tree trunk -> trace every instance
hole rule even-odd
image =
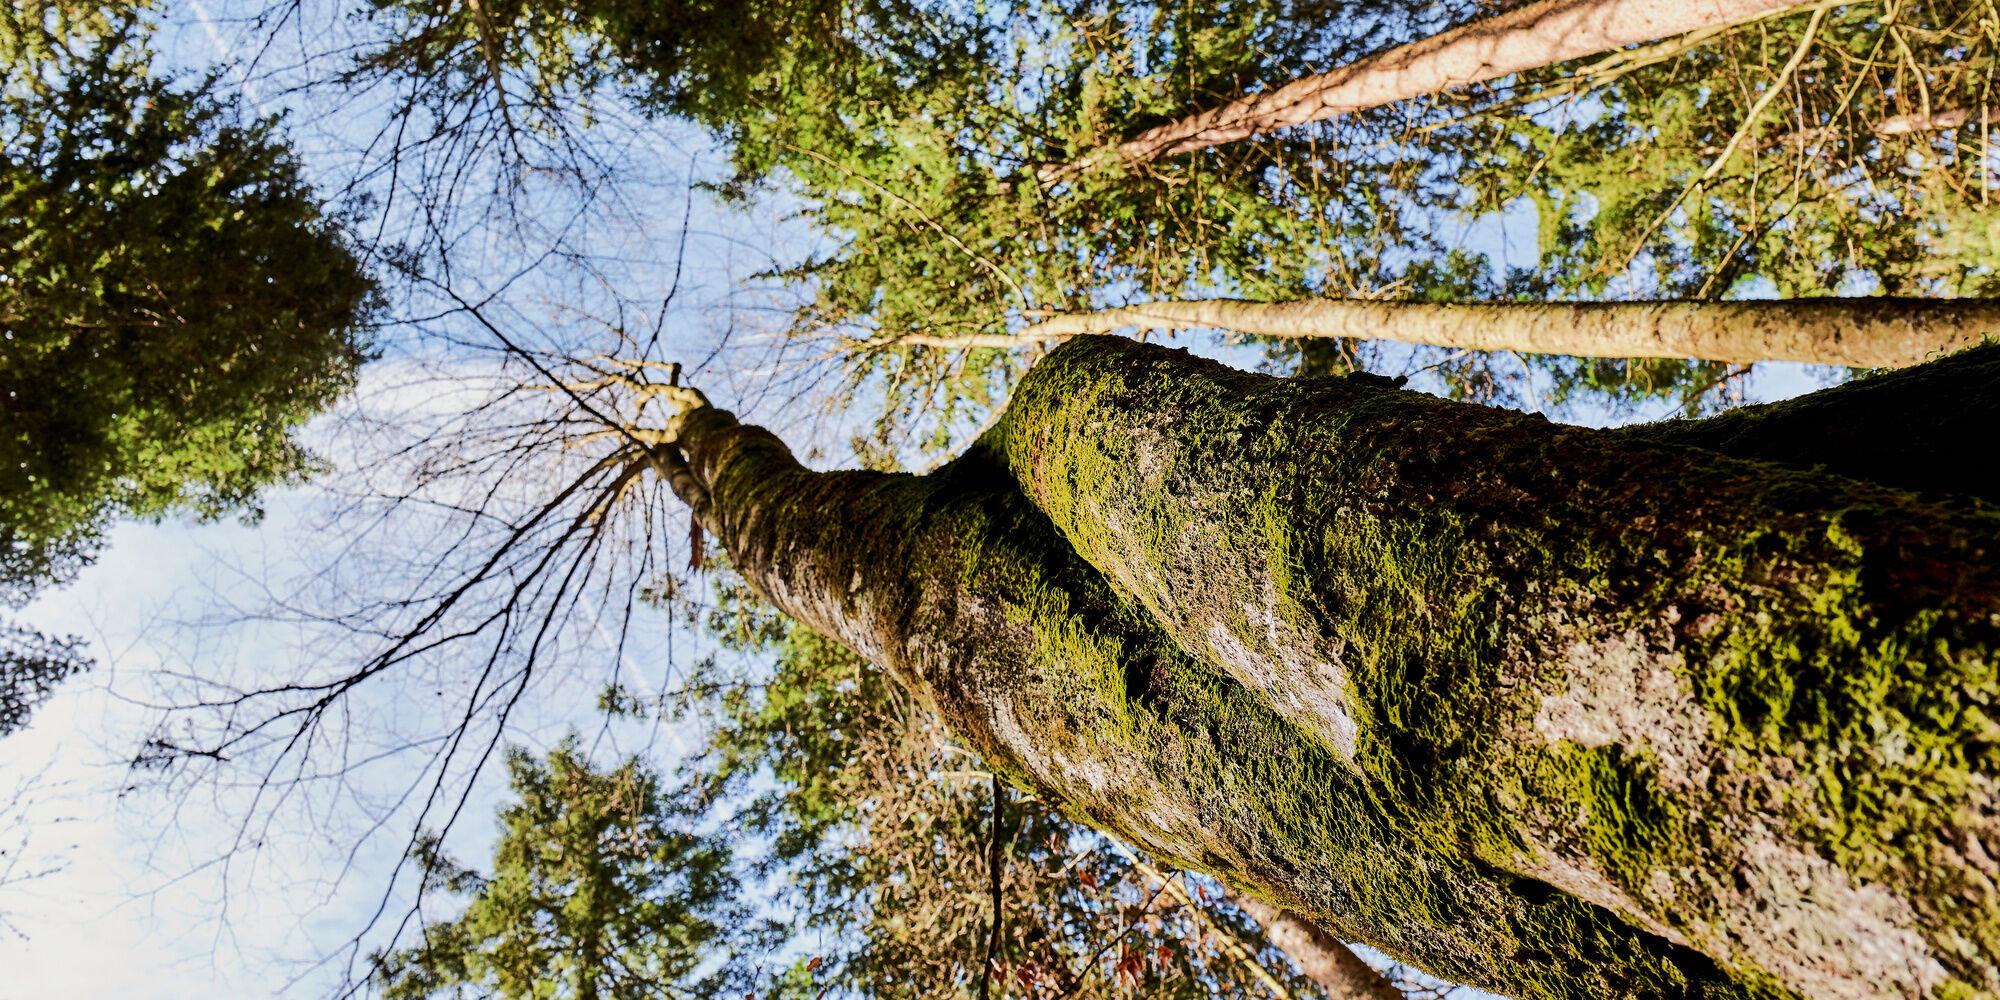
[[[1126,163],[1143,163],[1246,138],[1278,129],[1488,80],[1700,28],[1748,20],[1799,5],[1798,0],[1540,0],[1520,8],[1376,54],[1327,73],[1301,78],[1267,93],[1248,95],[1229,103],[1141,133],[1110,151]],[[1094,164],[1090,159],[1042,169],[1043,184],[1055,183]]]
[[[1828,998],[1972,996],[2000,991],[2000,803],[1994,643],[2000,636],[2000,514],[1971,502],[1928,499],[1881,485],[1337,379],[1275,380],[1127,340],[1085,337],[1058,348],[1024,378],[1003,420],[967,454],[928,477],[805,471],[774,436],[707,407],[689,413],[661,464],[736,565],[774,604],[897,674],[998,771],[1062,809],[1158,857],[1207,871],[1324,927],[1443,977],[1522,998],[1790,996]],[[1986,349],[1886,378],[1985,363]],[[1840,411],[1850,419],[1893,420],[1850,394]]]
[[[1737,457],[1826,472],[1909,491],[1938,495],[1953,494],[2000,506],[2000,462],[1991,461],[2000,432],[2000,345],[1965,350],[1945,361],[1849,381],[1836,387],[1778,403],[1743,406],[1707,419],[1666,421],[1617,429],[1608,433],[1628,440],[1700,447]]]
[[[1980,343],[1983,335],[2000,335],[2000,302],[1977,299],[1946,300],[1872,297],[1712,302],[1524,303],[1434,303],[1323,299],[1276,302],[1213,300],[1152,302],[1088,313],[1059,314],[1025,328],[1018,336],[1021,341],[1041,341],[1135,327],[1143,329],[1210,328],[1290,339],[1329,337],[1389,340],[1477,350],[1505,350],[1590,357],[1680,357],[1739,363],[1775,360],[1855,367],[1903,367]]]
[[[1232,895],[1229,900],[1247,913],[1261,925],[1268,940],[1287,955],[1322,991],[1329,1000],[1409,1000],[1403,993],[1366,963],[1348,946],[1315,924],[1281,908],[1250,896]]]
[[[2000,113],[1993,109],[1977,109],[1961,107],[1927,113],[1919,112],[1895,116],[1876,123],[1872,128],[1877,134],[1892,135],[1945,130],[1956,128],[1969,124],[1988,126],[2000,122]]]

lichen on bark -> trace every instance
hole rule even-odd
[[[1079,337],[1026,375],[1002,421],[961,458],[927,477],[806,472],[772,435],[709,409],[687,415],[678,445],[705,524],[773,603],[899,675],[1011,781],[1160,857],[1198,868],[1439,975],[1521,997],[1990,995],[1996,992],[1995,799],[1993,639],[2000,630],[2000,514],[1819,471],[1584,429],[1340,379],[1273,380],[1130,341]]]

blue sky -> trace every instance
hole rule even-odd
[[[101,559],[73,584],[45,595],[23,615],[45,631],[85,636],[99,667],[66,687],[0,755],[0,805],[18,788],[33,798],[22,825],[0,816],[0,847],[28,859],[18,871],[57,866],[53,875],[0,889],[0,999],[305,995],[320,995],[343,959],[341,948],[377,908],[414,812],[394,802],[422,754],[398,745],[437,730],[446,713],[426,699],[433,677],[418,670],[361,694],[341,722],[358,743],[387,755],[276,808],[258,799],[240,769],[221,781],[166,783],[125,766],[190,675],[246,683],[355,656],[351,635],[277,610],[365,592],[322,586],[369,567],[394,567],[393,545],[421,543],[419,521],[376,539],[377,551],[343,548],[341,509],[391,475],[381,440],[347,440],[359,414],[377,413],[376,429],[436,416],[453,383],[425,365],[432,343],[403,326],[386,332],[387,359],[368,372],[354,401],[312,431],[337,466],[327,481],[271,496],[262,524],[125,524],[112,531]],[[868,406],[829,414],[823,405],[833,380],[824,358],[774,337],[789,294],[751,279],[757,271],[811,251],[815,237],[784,220],[795,206],[776,202],[729,210],[687,190],[687,182],[717,170],[716,152],[687,129],[614,119],[629,173],[622,203],[605,207],[573,240],[601,257],[599,276],[556,267],[528,268],[540,248],[496,228],[477,232],[478,252],[451,278],[462,294],[493,294],[490,311],[511,330],[558,345],[600,336],[606,325],[661,322],[668,350],[685,359],[724,353],[690,377],[720,402],[781,431],[802,454],[815,443],[835,465]],[[544,747],[578,724],[606,756],[643,750],[669,760],[700,734],[643,725],[602,729],[591,709],[612,643],[594,623],[578,623],[574,640],[509,723],[506,739]],[[295,131],[324,184],[348,177],[384,103],[367,95],[340,106],[284,89],[293,68],[238,74],[255,104],[295,101]],[[643,619],[619,669],[645,689],[667,684],[707,647],[695,632],[659,617]],[[225,4],[190,1],[183,22],[163,35],[163,49],[182,62],[232,64],[247,48]],[[1533,207],[1521,200],[1507,214],[1468,221],[1463,243],[1492,253],[1498,266],[1531,253]],[[497,768],[486,770],[450,843],[462,858],[479,859],[490,841]],[[1751,398],[1781,398],[1824,385],[1826,373],[1801,365],[1759,365]],[[337,49],[338,31],[325,9],[326,36],[305,25],[296,43]],[[1206,354],[1249,366],[1254,351],[1182,340]],[[677,276],[683,291],[664,317],[643,307]],[[449,361],[471,379],[493,376],[476,359]],[[330,57],[304,52],[265,57],[272,66]],[[1519,404],[1533,407],[1544,393],[1530,380]],[[559,217],[569,207],[557,198],[540,207]],[[401,302],[412,313],[437,303]]]

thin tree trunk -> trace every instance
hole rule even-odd
[[[1072,340],[1025,376],[1004,419],[968,454],[928,477],[805,471],[775,437],[710,407],[689,412],[660,463],[741,572],[777,606],[895,673],[1000,774],[1155,857],[1211,872],[1348,940],[1363,942],[1436,975],[1518,997],[1924,997],[2000,991],[2000,730],[1995,647],[2000,631],[2000,513],[1857,481],[1337,379],[1275,380],[1128,340]],[[1923,379],[1991,356],[1978,351],[1884,378]],[[1849,395],[1846,419],[1894,419]]]
[[[599,1000],[599,977],[604,973],[604,964],[600,949],[596,924],[587,922],[578,949],[578,1000]]]
[[[1290,912],[1253,897],[1231,894],[1230,901],[1258,922],[1271,942],[1287,954],[1300,969],[1321,988],[1328,1000],[1410,1000],[1345,944],[1315,924]]]
[[[1293,339],[1336,337],[1389,340],[1475,350],[1501,350],[1594,357],[1677,357],[1741,363],[1778,360],[1856,367],[1904,367],[2000,336],[2000,300],[1867,297],[1711,302],[1524,303],[1435,303],[1326,299],[1268,302],[1229,300],[1160,301],[1084,313],[1058,314],[1024,328],[1010,343],[1037,342],[1135,327],[1141,329],[1216,328],[1247,334]]]
[[[1892,117],[1876,123],[1872,128],[1876,133],[1885,135],[1904,134],[1951,129],[1969,124],[1990,125],[2000,122],[2000,112],[1992,109],[1980,110],[1969,108],[1956,108],[1928,113],[1917,112]]]
[[[1697,29],[1752,19],[1801,4],[1796,0],[1543,0],[1371,56],[1324,74],[1312,75],[1146,131],[1108,151],[1127,163],[1143,163],[1255,136],[1266,132],[1504,76]],[[1053,184],[1094,164],[1093,159],[1043,168],[1040,180]]]

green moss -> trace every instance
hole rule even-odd
[[[1994,957],[1990,882],[1965,905],[1964,862],[1923,846],[1988,832],[1966,824],[1989,780],[1995,591],[1991,562],[2000,523],[1976,508],[1950,507],[1806,470],[1750,465],[1691,450],[1629,444],[1630,436],[1578,430],[1335,379],[1267,380],[1151,348],[1106,339],[1074,341],[1038,366],[983,447],[1005,462],[1074,548],[1190,651],[1283,706],[1293,680],[1263,670],[1299,650],[1265,638],[1281,632],[1310,641],[1310,657],[1342,665],[1359,734],[1353,764],[1386,826],[1426,846],[1503,866],[1519,855],[1576,846],[1651,918],[1681,929],[1754,924],[1754,891],[1733,884],[1752,833],[1912,901],[1921,930],[1977,940],[1982,958],[1942,962],[1977,982]],[[1665,789],[1643,742],[1594,748],[1522,738],[1538,707],[1593,668],[1574,650],[1668,661],[1695,694],[1693,706],[1671,705],[1700,756],[1691,766],[1728,775],[1720,786]],[[1655,872],[1691,872],[1707,911],[1661,898]],[[1208,639],[1219,627],[1257,655],[1248,666],[1220,656]],[[1289,717],[1322,751],[1333,751],[1310,710]],[[1745,982],[1776,981],[1739,953]],[[1746,826],[1741,809],[1769,813]]]
[[[1026,625],[1035,639],[1027,690],[1010,703],[1035,707],[1033,741],[1046,752],[1085,762],[1136,753],[1153,762],[1161,785],[1190,790],[1212,840],[1168,846],[1172,860],[1253,884],[1325,887],[1288,900],[1340,925],[1350,937],[1375,943],[1444,974],[1523,997],[1739,995],[1709,961],[1633,930],[1602,910],[1492,868],[1464,850],[1457,825],[1420,782],[1386,795],[1309,734],[1275,714],[1266,699],[1184,653],[1139,612],[1066,554],[1052,526],[1029,506],[997,516],[991,508],[968,505],[931,521],[932,540],[944,522],[970,586],[1004,603],[1006,620]],[[1133,820],[1164,803],[1082,793],[1074,783],[1035,789],[1071,813],[1141,845],[1160,846],[1144,824]],[[972,455],[939,475],[981,481],[985,455]],[[1004,746],[981,746],[989,758],[1006,758]],[[1020,780],[1028,769],[1015,761],[1007,772]],[[1422,699],[1414,693],[1406,704],[1413,715]]]
[[[781,538],[839,580],[858,567],[896,566],[896,577],[926,581],[927,598],[899,597],[889,573],[860,589],[897,608],[889,617],[898,636],[949,636],[951,658],[912,657],[892,667],[914,672],[952,724],[1014,785],[1032,790],[1071,814],[1185,865],[1201,867],[1260,889],[1289,886],[1295,904],[1344,930],[1444,974],[1521,997],[1738,995],[1701,957],[1654,939],[1639,940],[1611,914],[1498,871],[1467,855],[1428,803],[1374,788],[1318,741],[1274,713],[1264,698],[1189,656],[1071,552],[1049,519],[1020,495],[987,456],[975,453],[928,478],[873,476],[814,477],[791,465],[742,463],[715,485],[718,510],[759,510],[755,534],[719,527],[735,554]],[[1007,704],[1039,755],[1064,757],[1078,766],[1133,757],[1148,762],[1157,789],[1182,790],[1181,803],[1137,787],[1093,789],[1080,780],[1051,784],[994,731],[988,707]],[[1162,845],[1149,813],[1182,808],[1197,837]],[[975,601],[1012,630],[988,632],[970,624],[965,603]],[[841,532],[852,523],[872,525],[869,532]]]
[[[1954,989],[1975,989],[1996,949],[1991,883],[1974,884],[1962,852],[1995,773],[1994,572],[1981,554],[2000,550],[2000,519],[1802,470],[1757,466],[1333,379],[1268,381],[1153,349],[1082,339],[1052,354],[1023,385],[1005,421],[965,457],[928,477],[804,473],[787,455],[715,463],[717,509],[755,513],[719,530],[740,567],[796,594],[846,593],[839,609],[789,608],[909,677],[1008,780],[1148,850],[1245,885],[1442,975],[1520,997],[1789,996],[1780,973],[1739,950],[1728,968],[1633,926],[1636,922],[1717,947],[1755,899],[1736,879],[1753,816],[1777,846],[1910,901]],[[1577,687],[1599,715],[1634,702],[1661,728],[1585,741],[1538,716]],[[1291,708],[1278,685],[1311,678],[1315,663],[1338,664],[1355,726],[1349,753],[1319,707]],[[1593,868],[1627,904],[1619,916],[1517,872]],[[1656,664],[1680,687],[1649,702],[1612,684],[1621,669],[1643,684]],[[1238,663],[1218,653],[1218,633],[1250,652]],[[1296,675],[1255,674],[1292,657]]]

